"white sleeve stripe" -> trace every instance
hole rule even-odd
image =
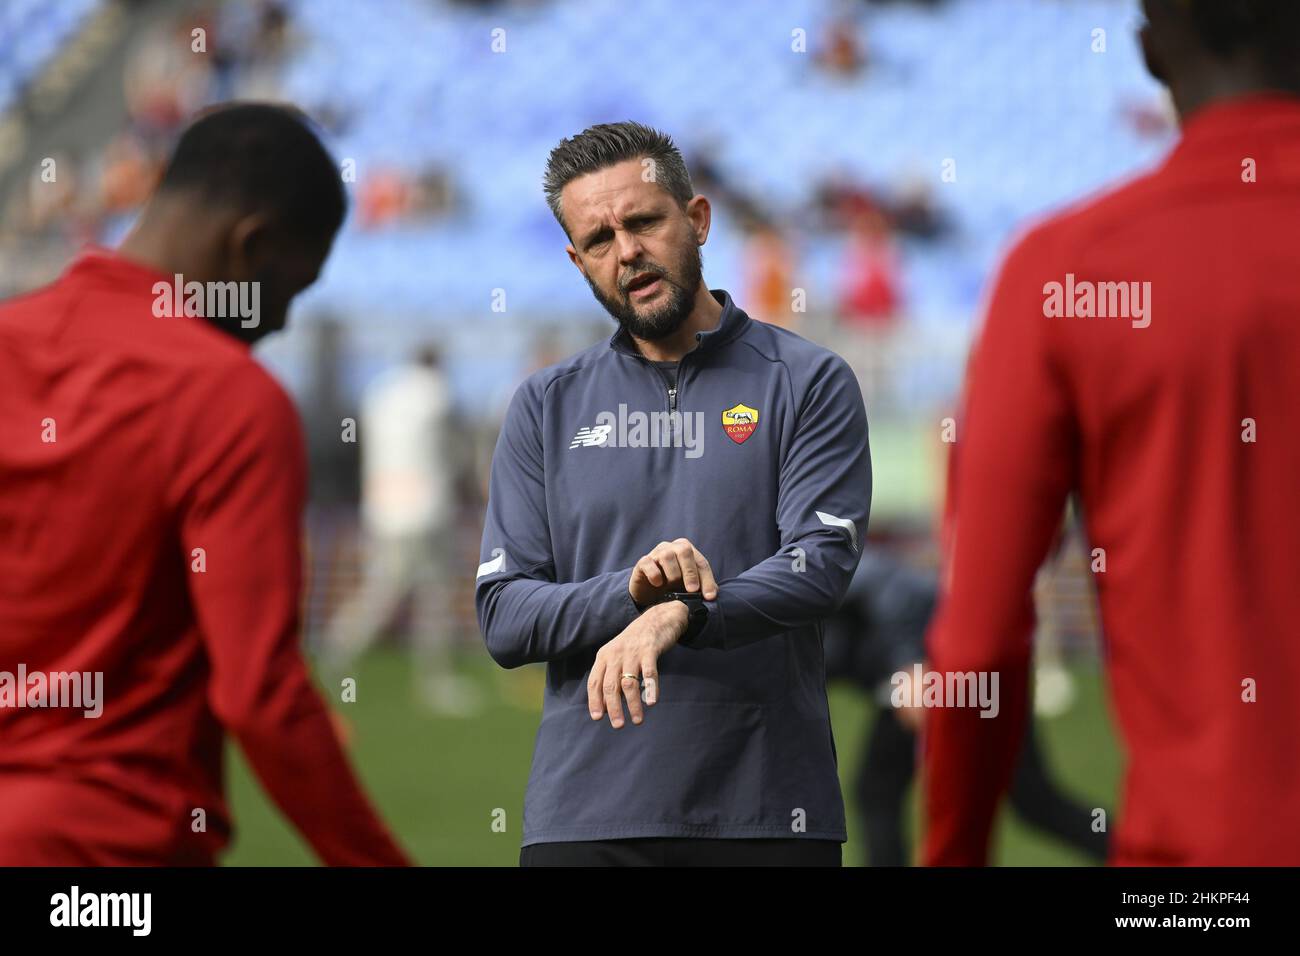
[[[493,553],[495,556],[492,560],[483,563],[478,566],[476,576],[476,580],[490,574],[498,573],[504,569],[505,561],[505,554],[503,549],[494,549]]]
[[[853,520],[839,517],[820,511],[815,511],[816,515],[823,524],[844,529],[848,534],[851,546],[854,552],[858,552],[857,533],[856,525]]]

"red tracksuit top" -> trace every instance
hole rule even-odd
[[[926,863],[983,864],[994,810],[1020,745],[1032,625],[1031,584],[1073,492],[1081,506],[1089,547],[1104,549],[1105,571],[1095,573],[1110,695],[1127,759],[1110,860],[1122,864],[1255,865],[1300,863],[1300,323],[1300,98],[1271,93],[1211,104],[1190,116],[1178,146],[1156,171],[1038,226],[1013,248],[1001,271],[972,357],[950,473],[945,594],[929,637],[930,667],[935,671],[999,670],[1002,715],[989,720],[970,708],[928,710],[925,746]],[[1149,325],[1140,329],[1128,318],[1045,317],[1046,286],[1068,280],[1080,295],[1080,282],[1150,282]]]
[[[241,344],[197,318],[155,318],[153,284],[173,280],[109,252],[91,251],[50,286],[0,305],[0,672],[102,672],[102,716],[87,719],[81,710],[0,706],[0,865],[210,863],[231,834],[223,788],[223,730],[236,737],[268,792],[327,864],[400,864],[406,861],[357,785],[299,651],[300,553],[305,460],[299,423],[290,399]]]

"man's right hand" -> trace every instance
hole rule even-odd
[[[717,585],[711,568],[705,556],[687,539],[679,538],[671,542],[663,541],[636,563],[629,584],[629,592],[634,602],[642,608],[651,604],[664,594],[675,591],[700,592],[705,600],[714,600],[717,596]]]

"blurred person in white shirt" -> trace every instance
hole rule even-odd
[[[461,457],[450,388],[435,347],[422,346],[410,360],[381,374],[363,392],[360,423],[362,483],[361,510],[366,556],[362,586],[333,618],[326,634],[327,665],[340,673],[385,632],[409,598],[411,608],[410,631],[420,693],[425,703],[436,712],[468,716],[479,708],[474,685],[453,671],[454,618],[452,601],[456,576],[456,489]]]

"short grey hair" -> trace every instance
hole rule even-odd
[[[563,139],[550,153],[543,183],[548,205],[559,223],[567,231],[561,208],[561,192],[565,185],[579,177],[631,159],[648,159],[653,162],[654,181],[668,192],[684,207],[694,195],[690,177],[680,151],[667,134],[636,122],[626,121],[617,123],[595,125],[570,138]]]

